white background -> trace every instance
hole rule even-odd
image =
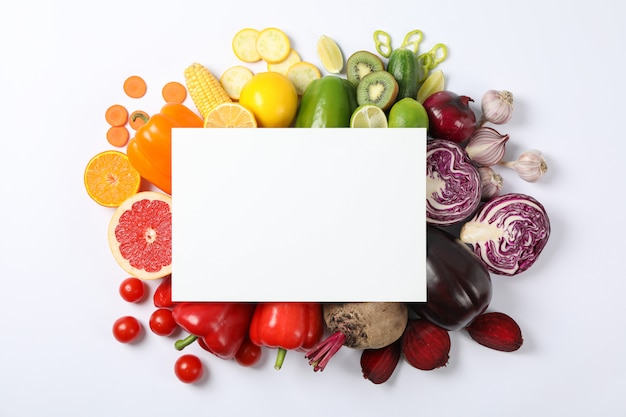
[[[2,188],[1,291],[0,416],[221,415],[384,415],[397,412],[428,416],[624,415],[623,389],[626,370],[623,247],[623,105],[624,83],[622,22],[614,1],[528,1],[511,3],[491,1],[409,2],[279,2],[265,1],[214,2],[114,1],[103,2],[23,1],[4,6],[0,18],[2,153]],[[544,203],[552,219],[553,232],[547,247],[532,269],[517,277],[495,277],[492,310],[501,310],[516,318],[523,330],[526,344],[516,353],[501,353],[479,346],[462,333],[453,333],[450,364],[444,369],[423,373],[402,362],[389,382],[378,387],[361,378],[357,352],[343,348],[322,374],[313,372],[299,353],[290,352],[280,373],[272,369],[273,351],[257,369],[247,369],[203,355],[209,374],[199,385],[187,386],[177,381],[171,368],[179,353],[172,348],[173,341],[147,333],[139,343],[124,346],[113,339],[110,326],[119,315],[134,314],[147,324],[151,302],[131,306],[117,296],[118,283],[126,277],[110,256],[105,232],[112,211],[95,205],[85,194],[82,182],[83,168],[92,155],[109,147],[105,139],[104,109],[116,102],[139,108],[139,103],[125,99],[120,85],[127,76],[136,73],[147,79],[150,91],[140,105],[150,113],[160,108],[160,86],[173,79],[181,81],[183,68],[197,59],[217,73],[238,62],[229,48],[232,35],[244,26],[284,28],[303,58],[316,62],[315,41],[323,33],[336,39],[346,53],[373,48],[372,33],[377,29],[388,30],[397,46],[406,32],[420,28],[425,34],[424,49],[443,41],[451,50],[443,66],[449,89],[478,99],[487,88],[508,89],[516,95],[514,119],[500,130],[511,134],[508,159],[531,147],[543,150],[551,170],[540,183],[527,184],[505,171],[506,191],[528,192]]]
[[[426,300],[426,243],[425,214],[416,216],[416,207],[422,207],[426,186],[423,176],[426,160],[426,129],[388,129],[382,137],[377,129],[299,129],[296,136],[293,129],[183,129],[172,132],[172,182],[173,195],[172,218],[172,268],[173,272],[172,299],[189,301],[320,301],[324,302],[397,301],[413,302]],[[219,288],[211,277],[221,277]]]

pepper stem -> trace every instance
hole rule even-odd
[[[287,351],[286,349],[279,347],[277,353],[277,355],[274,367],[276,370],[280,370],[284,361]]]
[[[182,350],[187,346],[191,344],[196,341],[198,337],[192,334],[191,334],[186,337],[186,338],[179,340],[178,339],[175,343],[175,347],[178,351]]]

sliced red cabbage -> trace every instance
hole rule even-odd
[[[473,218],[462,226],[459,238],[464,242],[472,245],[474,252],[483,260],[490,271],[499,275],[513,276],[526,270],[535,262],[547,243],[551,230],[549,218],[543,205],[533,197],[518,193],[509,193],[491,199],[479,209]]]
[[[477,208],[481,200],[482,182],[478,171],[463,148],[455,143],[447,140],[439,139],[429,140],[427,145],[426,164],[427,193],[426,197],[427,217],[427,223],[439,226],[449,226],[457,223],[469,217]]]

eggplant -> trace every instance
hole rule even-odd
[[[410,303],[410,308],[419,316],[447,330],[456,330],[464,328],[477,316],[486,310],[491,300],[492,292],[492,284],[490,274],[484,262],[473,252],[469,246],[461,241],[454,235],[435,226],[427,225],[427,301],[420,303]]]

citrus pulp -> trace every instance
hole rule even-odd
[[[372,104],[365,104],[358,107],[352,114],[350,122],[350,127],[355,128],[384,128],[388,127],[387,117],[381,108]]]
[[[108,233],[109,244],[113,255],[118,264],[128,273],[135,277],[142,279],[154,279],[161,278],[171,273],[172,257],[172,226],[171,197],[163,193],[152,191],[144,191],[136,194],[124,201],[115,211],[109,224]]]
[[[84,176],[84,184],[87,192],[90,197],[99,204],[106,207],[118,207],[124,200],[138,192],[141,182],[141,178],[139,173],[131,164],[126,154],[122,152],[113,150],[109,150],[100,153],[91,158],[85,169]]]

